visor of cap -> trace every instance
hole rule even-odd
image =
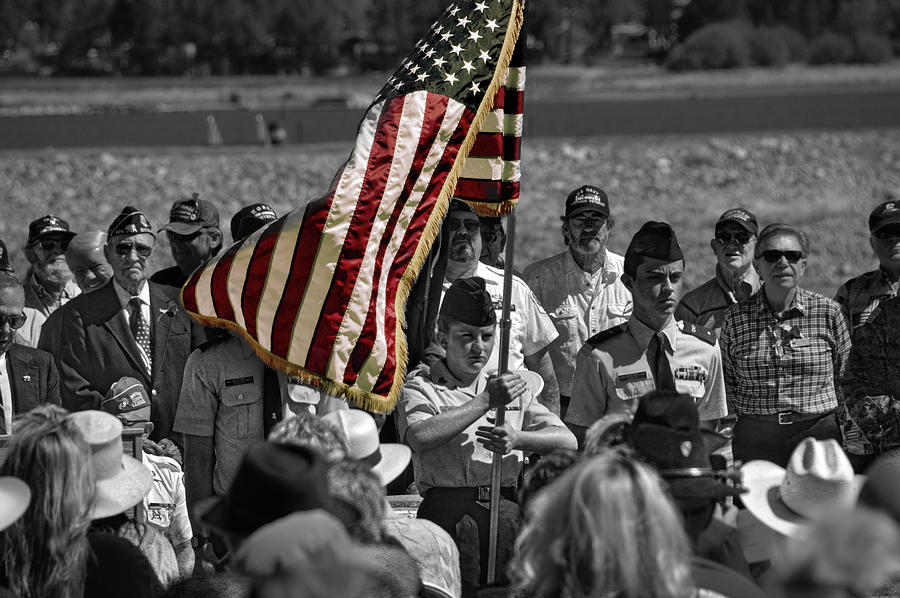
[[[191,223],[177,221],[168,223],[160,229],[160,232],[169,231],[181,235],[190,235],[200,230],[206,226],[208,226],[199,220]]]

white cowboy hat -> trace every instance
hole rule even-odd
[[[358,409],[346,409],[325,414],[322,418],[336,428],[346,440],[349,450],[348,457],[368,464],[373,472],[378,476],[384,487],[401,474],[409,464],[411,457],[411,448],[402,444],[380,443],[378,430],[374,418],[366,412]]]
[[[141,502],[149,492],[152,486],[152,475],[147,467],[137,460],[124,454],[121,438],[123,427],[121,422],[113,415],[102,411],[88,410],[74,413],[70,416],[81,431],[92,452],[92,462],[96,479],[96,493],[90,516],[92,520],[100,519],[122,513]]]
[[[767,527],[786,536],[796,536],[812,523],[819,521],[836,512],[852,509],[865,476],[854,476],[852,466],[838,442],[832,439],[824,440],[805,438],[793,451],[786,470],[768,461],[757,460],[749,462],[742,467],[744,485],[749,491],[740,498],[748,510]]]
[[[16,477],[8,476],[0,477],[0,530],[4,530],[21,517],[25,512],[30,504],[31,496],[31,492],[29,486],[24,482]]]

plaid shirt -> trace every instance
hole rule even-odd
[[[727,394],[731,408],[739,414],[773,414],[785,411],[805,413],[823,413],[836,409],[841,399],[839,392],[851,345],[849,329],[838,305],[831,299],[810,291],[798,289],[792,305],[780,319],[769,309],[762,289],[747,302],[734,306],[727,311],[720,338]]]
[[[879,268],[846,281],[839,289],[835,299],[840,306],[852,330],[869,322],[873,316],[874,311],[882,301],[895,297],[900,291],[900,285],[891,282],[883,270]]]

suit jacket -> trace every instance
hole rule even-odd
[[[7,365],[12,393],[13,414],[25,413],[40,404],[49,403],[60,405],[59,375],[54,361],[48,353],[37,349],[13,343],[9,348],[6,354]]]
[[[149,282],[151,339],[152,343],[152,372],[147,372],[111,280],[102,288],[72,300],[59,327],[60,340],[47,339],[51,346],[57,342],[60,349],[60,368],[63,406],[71,410],[99,409],[101,401],[110,387],[123,376],[132,376],[143,383],[151,398],[151,419],[155,427],[150,437],[155,442],[169,436],[174,420],[183,377],[183,369],[190,352],[205,340],[203,329],[181,308],[178,297],[179,289]]]

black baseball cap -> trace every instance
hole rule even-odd
[[[69,225],[66,221],[56,216],[51,215],[47,215],[31,222],[29,226],[29,232],[26,244],[31,246],[43,237],[53,235],[67,238],[69,240],[77,234],[71,231]]]

